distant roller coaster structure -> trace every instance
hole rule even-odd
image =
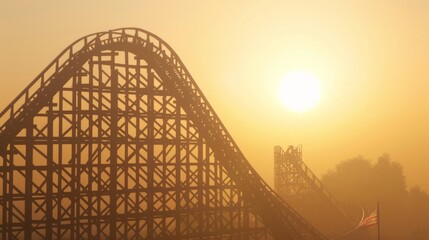
[[[296,239],[321,240],[326,238],[268,186],[248,162],[174,50],[159,37],[145,30],[134,28],[122,28],[88,35],[74,42],[57,56],[0,114],[0,215],[0,235],[2,239],[234,239]]]
[[[279,146],[274,146],[274,189],[282,198],[302,216],[326,236],[333,237],[337,237],[353,228],[357,223],[358,219],[354,219],[350,216],[357,216],[349,211],[345,211],[334,197],[304,162],[302,156],[302,146],[289,146],[285,151]]]

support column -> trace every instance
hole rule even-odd
[[[279,146],[275,146],[274,149],[274,190],[277,192],[279,192],[281,188],[281,156],[282,148]]]
[[[176,234],[175,238],[180,238],[181,234],[181,231],[180,226],[183,220],[180,213],[181,213],[181,201],[180,201],[182,193],[182,189],[181,184],[182,186],[181,177],[181,153],[180,155],[181,145],[181,111],[179,103],[178,103],[176,99],[176,114],[175,118],[176,132],[176,140],[175,138],[176,144],[175,160],[176,182],[176,230],[175,234]]]
[[[53,207],[53,173],[54,169],[53,160],[53,105],[52,101],[49,105],[48,115],[47,128],[48,137],[47,142],[47,163],[46,196],[46,233],[45,238],[48,240],[52,240]]]
[[[203,161],[204,147],[203,149],[204,144],[204,140],[200,133],[199,135],[198,133],[197,148],[198,153],[197,166],[197,170],[198,174],[197,178],[198,186],[198,218],[199,232],[200,236],[203,236],[205,231],[209,232],[208,231],[208,229],[204,229],[205,225],[204,223],[205,219],[204,219],[207,215],[204,202],[203,201],[203,193],[204,195],[203,186],[203,171],[204,173]],[[206,184],[205,189],[206,190],[210,189],[209,188]]]
[[[6,151],[7,147],[5,145],[1,145],[3,146],[0,146],[0,153],[2,157],[2,164],[1,168],[2,174],[2,193],[1,193],[3,198],[1,203],[2,205],[2,236],[1,234],[2,239],[6,239],[6,225],[7,221],[6,208],[7,190],[6,192],[7,186],[7,180],[8,178],[6,168],[7,164],[6,155]]]
[[[31,240],[32,224],[32,203],[33,195],[32,197],[33,169],[33,147],[34,143],[33,136],[33,121],[29,121],[26,125],[26,151],[25,174],[25,216],[24,225],[25,223],[24,230],[24,240]]]
[[[148,65],[147,71],[148,77],[147,107],[148,129],[147,150],[148,148],[147,159],[147,205],[147,239],[153,239],[153,233],[154,229],[153,220],[153,209],[154,189],[153,185],[155,164],[154,163],[154,120],[155,122],[154,115],[153,99],[154,91],[154,77],[151,69]]]
[[[117,169],[118,171],[117,162],[117,151],[118,143],[117,145],[118,129],[118,115],[117,117],[118,109],[118,74],[117,70],[112,69],[111,84],[111,133],[110,140],[111,144],[110,169],[110,239],[116,239],[116,231],[117,209]]]

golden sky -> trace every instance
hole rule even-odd
[[[162,38],[175,49],[248,159],[265,180],[271,184],[273,180],[273,145],[303,145],[304,160],[316,174],[320,175],[340,161],[360,154],[374,160],[384,153],[390,154],[392,159],[401,163],[404,167],[409,185],[421,185],[429,192],[429,179],[427,175],[429,168],[429,0],[397,0],[277,1],[200,1],[196,0],[166,1],[46,1],[2,1],[0,9],[0,108],[5,107],[55,57],[68,45],[83,35],[120,27],[139,27],[153,32]],[[304,113],[294,113],[285,109],[278,100],[279,81],[286,73],[297,70],[309,71],[320,79],[322,90],[321,102],[314,110]]]

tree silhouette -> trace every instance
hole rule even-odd
[[[376,207],[377,202],[380,202],[380,217],[381,235],[383,239],[429,239],[429,195],[416,186],[407,190],[403,167],[398,163],[391,160],[389,155],[385,154],[378,158],[375,164],[361,156],[342,161],[332,169],[322,176],[322,183],[336,196],[338,200],[347,204],[352,204],[363,208],[368,212],[373,211]]]
[[[411,235],[410,239],[415,240],[425,240],[429,239],[429,195],[425,192],[421,190],[418,186],[412,186],[409,191],[409,209],[411,218],[409,223],[411,231]]]

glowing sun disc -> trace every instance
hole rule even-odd
[[[291,111],[296,112],[306,112],[314,108],[318,103],[320,99],[321,95],[321,91],[320,84],[317,78],[313,75],[307,72],[303,71],[296,71],[285,75],[281,81],[279,91],[279,97],[281,102],[285,107]]]

